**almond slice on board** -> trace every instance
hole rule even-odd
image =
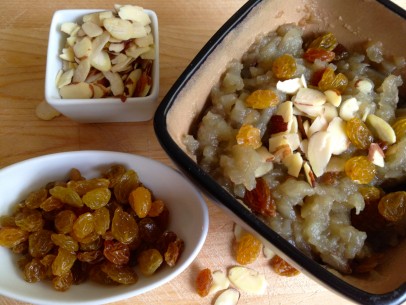
[[[264,275],[260,274],[255,270],[248,268],[239,266],[235,266],[230,269],[228,273],[228,277],[232,284],[239,289],[248,293],[260,295],[265,293],[268,286],[267,282]]]
[[[235,305],[238,303],[240,296],[240,295],[239,291],[233,288],[231,288],[222,292],[216,299],[214,303],[214,305]]]

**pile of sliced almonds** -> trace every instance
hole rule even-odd
[[[339,156],[350,147],[350,141],[346,133],[346,122],[355,117],[359,109],[359,103],[356,98],[352,97],[344,100],[337,90],[328,90],[324,92],[308,87],[303,76],[302,77],[278,82],[276,87],[280,91],[292,96],[291,100],[279,104],[274,116],[280,116],[281,126],[277,127],[278,132],[271,135],[269,139],[269,152],[260,147],[260,154],[263,158],[263,165],[256,170],[257,177],[265,174],[271,170],[269,163],[280,162],[286,166],[290,175],[297,177],[303,168],[307,180],[311,186],[315,186],[316,177],[320,177],[327,171],[335,172],[344,170],[345,160]],[[361,118],[378,139],[390,145],[396,142],[396,136],[392,127],[385,121],[376,115],[367,113]],[[384,167],[384,155],[382,149],[374,142],[369,149],[369,160],[377,166]],[[361,79],[355,85],[358,90],[367,94],[373,90],[373,85],[369,80]]]
[[[85,99],[94,98],[102,98],[111,96],[120,97],[124,102],[127,97],[142,97],[148,95],[152,84],[151,70],[155,54],[154,38],[152,33],[150,17],[142,7],[131,5],[114,5],[115,11],[105,11],[88,14],[83,16],[81,24],[70,22],[61,24],[61,31],[69,35],[60,57],[63,61],[63,65],[56,78],[56,85],[62,98],[66,99],[75,98]]]

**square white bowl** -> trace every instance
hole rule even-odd
[[[54,13],[50,28],[47,56],[45,86],[45,99],[51,106],[67,117],[75,121],[83,123],[120,122],[127,122],[146,121],[152,118],[158,105],[159,81],[159,42],[158,21],[157,16],[154,11],[145,9],[151,20],[151,27],[154,38],[155,52],[155,58],[153,62],[152,73],[152,86],[149,95],[145,97],[135,97],[127,98],[124,103],[117,97],[112,97],[96,99],[62,99],[58,91],[55,81],[58,72],[62,67],[62,60],[59,56],[66,40],[65,34],[60,31],[61,24],[68,22],[80,22],[83,16],[87,14],[107,10],[101,9],[69,9],[67,10],[59,10]]]

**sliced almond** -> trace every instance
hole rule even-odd
[[[113,12],[111,11],[103,11],[105,12],[100,12],[98,17],[99,17],[100,23],[99,25],[103,25],[103,20],[109,18],[113,18],[114,16],[113,17]]]
[[[140,47],[146,47],[152,45],[154,42],[153,36],[151,32],[144,37],[136,38],[135,41],[136,45]],[[145,31],[145,28],[144,29]]]
[[[340,105],[339,115],[343,120],[347,121],[355,117],[356,112],[359,110],[359,104],[356,98],[350,98],[341,103],[341,107]]]
[[[355,84],[355,88],[356,88],[361,92],[365,94],[368,94],[372,92],[373,90],[374,85],[373,84],[370,80],[364,79],[359,79],[361,80],[357,80]]]
[[[238,303],[240,296],[240,295],[239,291],[233,288],[229,288],[221,293],[216,299],[214,303],[214,305],[235,305]]]
[[[154,60],[155,58],[155,47],[152,45],[151,45],[148,51],[145,52],[140,55],[141,58],[147,60]]]
[[[104,85],[98,84],[89,84],[92,86],[93,90],[93,94],[92,98],[103,98],[109,95],[110,91],[110,89],[103,86]]]
[[[82,18],[83,23],[90,22],[91,22],[97,25],[101,26],[102,24],[99,17],[101,13],[95,12],[97,13],[92,13],[84,15]]]
[[[297,93],[294,97],[293,101],[295,105],[314,106],[319,106],[323,105],[326,101],[326,96],[321,92],[315,89],[307,88],[300,88]],[[300,109],[300,107],[297,108]]]
[[[83,22],[82,29],[86,35],[93,38],[94,37],[101,35],[103,32],[103,30],[99,25],[89,21],[84,23]]]
[[[103,25],[105,28],[110,34],[112,36],[118,39],[125,40],[127,40],[131,38],[135,38],[134,35],[134,31],[132,23],[130,21],[121,19],[119,18],[107,18],[103,20]]]
[[[46,102],[47,101],[43,101],[37,105],[36,109],[36,113],[37,117],[43,120],[51,120],[56,117],[60,115],[60,113]]]
[[[112,65],[111,71],[114,72],[120,72],[125,71],[132,68],[131,65],[133,58],[129,57],[128,56],[125,60],[120,62],[113,66]]]
[[[110,58],[107,52],[103,51],[100,52],[92,55],[90,62],[91,66],[102,72],[109,71],[111,68],[111,63]]]
[[[291,130],[293,118],[293,104],[291,101],[287,101],[282,103],[278,106],[278,107],[275,113],[277,115],[281,115],[283,119],[283,121],[287,123],[287,132],[290,132]]]
[[[57,81],[57,87],[58,89],[71,83],[74,73],[74,69],[70,69],[62,73]]]
[[[332,156],[326,168],[326,172],[343,172],[345,167],[346,160],[343,158],[335,156]]]
[[[69,35],[74,36],[76,36],[72,34],[78,33],[77,32],[80,28],[80,26],[76,23],[70,22],[66,22],[61,25],[61,31]]]
[[[307,162],[304,162],[303,168],[304,170],[305,176],[307,181],[311,187],[315,187],[316,185],[316,179],[314,174],[310,166]]]
[[[212,272],[212,277],[213,279],[212,284],[209,291],[209,294],[213,294],[218,292],[219,291],[224,290],[229,288],[230,284],[230,282],[225,273],[220,270],[215,270],[217,271]]]
[[[150,47],[139,47],[139,48],[135,46],[132,46],[126,50],[125,54],[134,58],[135,59],[137,59],[140,55],[149,51],[150,49]]]
[[[332,90],[326,90],[324,93],[326,97],[327,102],[336,107],[339,107],[342,101],[342,96],[340,92],[336,90],[330,89]]]
[[[302,115],[311,117],[312,118],[319,116],[324,114],[324,110],[325,106],[323,105],[316,106],[312,106],[295,103],[294,104],[294,114]],[[299,112],[295,111],[296,108],[297,110],[298,108]]]
[[[374,134],[376,136],[383,141],[389,143],[387,144],[392,144],[396,142],[396,135],[393,129],[390,125],[390,124],[381,118],[373,114],[369,114],[367,117],[366,122],[367,125],[371,130]]]
[[[145,38],[148,34],[146,30],[145,26],[144,26],[140,23],[135,21],[134,20],[132,24],[133,26],[133,32],[134,30],[133,38],[137,38],[135,39],[141,38]]]
[[[332,154],[336,155],[340,155],[341,154],[348,149],[349,145],[350,145],[350,141],[346,133],[346,122],[339,117],[334,118],[329,124],[327,128],[327,130],[331,135],[333,140],[332,145]]]
[[[110,37],[110,34],[106,31],[103,32],[103,33],[92,40],[92,52],[93,54],[97,54],[102,51],[105,46],[109,41]]]
[[[324,110],[323,117],[327,120],[325,121],[329,122],[335,118],[338,117],[338,112],[336,107],[330,104],[327,104],[327,102],[324,106]]]
[[[303,123],[303,130],[304,130],[307,137],[311,136],[309,134],[310,123],[309,120],[305,120]],[[304,138],[304,135],[303,136]]]
[[[111,59],[111,63],[114,65],[125,62],[127,61],[129,57],[122,53],[119,54],[113,58]]]
[[[106,71],[107,72],[103,72],[103,73],[106,78],[110,83],[111,90],[114,96],[121,96],[124,92],[124,85],[122,80],[119,74],[114,72]]]
[[[129,20],[138,22],[144,26],[145,26],[151,23],[150,17],[149,16],[144,10],[142,7],[131,5],[122,5],[118,10],[118,14],[121,18],[125,20]]]
[[[300,149],[303,154],[307,157],[308,145],[308,139],[305,139],[301,141],[300,145]]]
[[[286,166],[288,170],[288,174],[294,177],[298,177],[303,164],[303,159],[300,154],[301,153],[292,153],[294,154],[289,155],[284,158],[282,162]]]
[[[72,80],[74,82],[85,82],[90,71],[91,66],[90,64],[90,60],[88,57],[80,62],[74,73]]]
[[[228,273],[228,277],[234,286],[241,290],[245,292],[259,295],[260,294],[265,294],[268,284],[265,278],[265,276],[252,269],[244,267],[239,266],[235,266],[230,269]]]
[[[299,131],[298,121],[296,116],[293,116],[292,121],[292,123],[290,127],[290,133],[298,133]]]
[[[125,46],[125,44],[123,43],[111,43],[109,46],[109,51],[118,53],[124,50]]]
[[[142,70],[140,69],[135,69],[137,70],[133,70],[128,76],[125,82],[125,87],[127,88],[128,96],[132,97],[134,93],[137,85],[137,83],[141,76],[142,72]]]
[[[325,171],[327,165],[332,155],[333,146],[332,143],[332,138],[330,133],[326,131],[319,131],[311,136],[309,139],[307,155],[308,156],[308,160],[315,175],[319,178]]]
[[[91,69],[86,80],[87,83],[95,83],[103,79],[104,77],[104,75],[99,71],[95,69]]]
[[[70,84],[59,89],[60,96],[64,99],[88,99],[92,97],[93,95],[93,91],[91,86],[87,83],[81,82],[83,83],[80,83]]]
[[[328,124],[327,121],[324,116],[317,116],[309,127],[307,134],[308,137],[311,137],[311,135],[319,131],[323,131],[327,129]]]
[[[292,151],[294,151],[299,147],[300,143],[300,141],[299,134],[295,133],[288,133],[290,134],[286,134],[273,136],[269,139],[269,152],[271,153],[275,151],[280,147],[285,144],[289,145]]]
[[[274,162],[280,163],[281,162],[288,156],[292,154],[293,152],[291,148],[288,144],[284,144],[286,145],[279,146],[275,152],[273,153],[275,158]]]
[[[147,34],[147,35],[151,33],[152,31],[152,29],[150,25],[147,25],[144,27]]]
[[[89,56],[92,50],[92,43],[89,37],[85,37],[77,41],[73,47],[73,50],[76,57],[80,59],[84,58]]]
[[[68,46],[73,47],[75,44],[78,38],[77,36],[71,36],[67,38],[67,42]]]
[[[235,223],[234,222],[233,231],[234,237],[237,243],[238,242],[239,242],[244,233],[246,233],[246,229],[245,231],[244,228],[242,228],[239,224]]]
[[[260,146],[256,151],[260,157],[261,161],[262,161],[259,166],[255,171],[255,176],[256,178],[261,177],[263,176],[269,172],[273,169],[273,163],[274,157],[264,146]]]
[[[384,167],[385,164],[384,159],[385,155],[383,151],[380,146],[376,143],[372,143],[369,148],[368,157],[369,161],[376,165],[380,167]]]
[[[57,74],[55,79],[55,83],[57,86],[58,88],[58,84],[60,80],[60,78],[64,72],[64,70],[62,69],[60,69]]]
[[[275,256],[275,253],[268,247],[264,246],[263,249],[263,251],[265,258],[270,259]]]
[[[276,85],[277,90],[289,94],[296,94],[299,89],[305,87],[301,78],[293,78],[295,79],[290,79],[283,81],[278,81]]]
[[[59,55],[60,58],[64,60],[69,62],[73,62],[75,61],[75,57],[74,52],[72,47],[62,48],[62,54]]]

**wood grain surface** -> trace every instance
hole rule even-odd
[[[46,54],[49,28],[53,12],[58,9],[87,8],[112,9],[114,2],[102,0],[81,1],[77,0],[62,1],[43,0],[39,1],[17,0],[2,0],[0,7],[0,168],[33,157],[56,152],[91,149],[119,151],[143,155],[173,166],[156,139],[151,121],[136,123],[80,124],[61,116],[51,121],[42,121],[35,116],[35,108],[44,98],[44,85]],[[206,42],[225,21],[244,4],[245,0],[137,0],[135,4],[154,10],[158,14],[160,35],[160,100],[163,97],[184,69]],[[225,271],[236,263],[232,256],[233,223],[230,217],[207,199],[210,213],[210,227],[206,243],[197,258],[188,269],[170,283],[143,295],[111,304],[120,305],[133,304],[142,305],[158,304],[162,305],[173,304],[181,305],[202,304],[213,304],[215,296],[199,297],[195,291],[194,280],[199,269],[206,268]],[[242,294],[238,304],[291,304],[352,304],[302,274],[291,278],[277,276],[271,269],[267,260],[262,256],[251,267],[264,274],[270,284],[267,293],[261,296]],[[0,305],[18,305],[27,304],[0,296]],[[406,8],[406,0],[396,0],[399,5]]]

